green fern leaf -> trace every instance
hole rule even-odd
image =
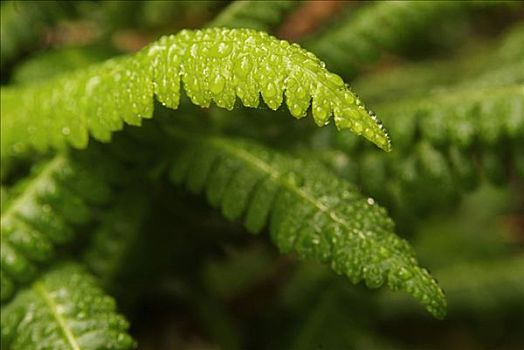
[[[124,317],[116,313],[116,308],[114,300],[105,294],[97,285],[95,279],[88,274],[79,265],[69,264],[54,269],[47,273],[30,287],[22,292],[9,304],[2,308],[1,323],[1,332],[2,346],[12,350],[52,349],[89,350],[124,350],[134,348],[134,340],[127,334],[128,324]]]
[[[263,33],[250,30],[209,29],[200,31],[182,31],[178,35],[165,37],[134,55],[119,58],[65,75],[49,82],[23,87],[2,88],[1,93],[1,144],[2,156],[20,153],[32,147],[42,151],[50,146],[62,148],[66,142],[81,148],[87,145],[89,131],[97,140],[108,141],[112,132],[121,129],[124,122],[140,126],[142,118],[150,118],[153,111],[153,94],[166,106],[176,109],[179,104],[181,80],[192,103],[207,108],[213,100],[219,107],[233,109],[237,95],[245,106],[258,107],[260,93],[270,109],[277,109],[283,102],[284,94],[291,114],[298,118],[305,116],[311,102],[314,120],[320,126],[327,124],[332,114],[339,129],[349,129],[364,136],[385,150],[391,150],[390,140],[382,125],[373,114],[365,109],[360,101],[344,84],[341,78],[327,71],[320,60],[297,45],[292,45]]]
[[[363,67],[378,60],[384,50],[390,51],[398,51],[415,38],[420,37],[420,32],[429,28],[435,28],[431,25],[447,20],[454,15],[484,6],[508,6],[510,3],[498,2],[431,1],[382,1],[363,6],[355,12],[351,12],[347,18],[343,19],[340,25],[319,35],[304,43],[305,47],[321,57],[325,60],[329,68],[346,76],[352,76]]]
[[[423,138],[437,145],[446,145],[453,144],[465,148],[471,146],[476,140],[480,140],[483,144],[493,144],[503,137],[514,139],[524,135],[524,82],[487,86],[469,86],[461,88],[451,88],[426,96],[412,99],[408,98],[378,105],[377,109],[384,115],[384,119],[391,121],[390,130],[402,147],[410,148],[415,139],[416,132],[420,132]],[[420,129],[404,127],[407,125],[418,125]]]
[[[225,217],[232,220],[245,216],[244,223],[248,230],[255,233],[261,231],[268,221],[272,239],[284,254],[295,250],[301,258],[315,259],[329,264],[337,273],[346,275],[355,283],[364,280],[369,287],[376,288],[387,282],[391,288],[405,290],[416,298],[434,315],[440,318],[444,316],[446,307],[444,295],[427,271],[418,267],[409,245],[393,233],[393,223],[387,216],[385,210],[377,206],[372,199],[367,199],[360,195],[354,187],[336,177],[317,164],[295,160],[249,143],[217,138],[205,138],[172,131],[177,136],[184,140],[186,148],[179,157],[172,171],[172,180],[177,183],[185,182],[192,191],[199,192],[205,188],[209,202],[214,206],[220,206]]]
[[[46,264],[52,259],[56,247],[69,241],[73,238],[75,229],[90,220],[92,205],[108,202],[112,191],[108,186],[106,178],[81,161],[75,161],[66,156],[58,155],[38,168],[37,173],[13,190],[19,195],[12,194],[1,215],[1,260],[2,288],[1,301],[3,302],[11,297],[17,285],[29,282],[35,278],[39,266]],[[108,169],[104,164],[99,162],[100,169]]]
[[[521,308],[524,302],[524,259],[522,255],[504,257],[494,260],[475,262],[463,262],[434,271],[440,282],[445,288],[449,304],[450,313],[457,315],[463,313],[477,314],[479,310],[485,311],[499,312],[503,308]],[[395,316],[417,313],[409,303],[408,299],[400,295],[394,296],[386,292],[380,300],[383,305],[383,310],[386,316]]]
[[[246,0],[242,1],[234,1],[226,8],[214,19],[206,26],[211,27],[240,28],[248,28],[263,31],[269,31],[281,22],[285,14],[289,13],[294,8],[301,4],[301,1],[293,1],[283,0],[272,1],[269,7],[267,3],[254,0]]]

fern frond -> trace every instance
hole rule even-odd
[[[391,133],[402,148],[409,148],[416,139],[416,133],[420,132],[422,138],[431,142],[436,145],[445,145],[454,144],[460,147],[469,147],[476,141],[489,145],[495,143],[503,137],[515,139],[524,134],[524,79],[516,83],[481,86],[474,84],[470,86],[446,89],[418,98],[407,98],[375,106],[390,126]],[[524,65],[520,64],[520,68],[524,70]],[[409,125],[417,127],[406,127]]]
[[[11,197],[1,214],[1,262],[2,284],[13,286],[7,289],[2,288],[2,303],[12,296],[15,286],[28,282],[35,278],[38,268],[52,260],[56,247],[71,240],[75,234],[75,229],[90,220],[91,212],[91,206],[100,204],[108,201],[112,191],[108,185],[106,176],[101,176],[100,172],[108,169],[107,165],[98,161],[98,170],[93,170],[91,164],[63,155],[58,155],[38,168],[35,174],[12,190]]]
[[[62,148],[67,142],[79,148],[85,147],[88,141],[88,130],[97,140],[108,141],[112,132],[121,129],[124,121],[129,124],[140,125],[143,118],[150,118],[153,111],[153,96],[168,107],[176,109],[179,104],[181,80],[192,103],[207,108],[213,99],[220,108],[233,109],[237,95],[245,106],[258,107],[260,93],[270,109],[276,109],[282,104],[284,93],[290,113],[297,118],[305,116],[311,101],[314,120],[320,126],[327,124],[332,114],[339,129],[348,129],[362,135],[387,151],[391,148],[389,137],[379,121],[344,84],[341,78],[327,71],[316,57],[299,47],[277,39],[264,33],[251,30],[208,29],[200,31],[182,31],[178,35],[165,37],[136,54],[119,58],[72,73],[42,84],[1,89],[1,144],[2,156],[19,153],[31,148],[42,150],[51,147]]]
[[[491,146],[477,143],[473,147],[465,148],[453,144],[438,146],[426,140],[419,140],[409,146],[404,153],[380,154],[367,149],[336,150],[340,145],[334,146],[335,150],[315,152],[319,159],[336,171],[339,176],[359,185],[364,192],[372,196],[390,209],[397,223],[407,224],[410,220],[418,220],[429,214],[441,209],[455,207],[466,194],[474,190],[484,182],[500,185],[510,180],[514,171],[518,169],[520,153],[517,140],[512,147],[502,138],[499,142]]]
[[[211,27],[240,28],[248,28],[268,32],[281,22],[284,16],[301,3],[301,1],[297,1],[281,0],[273,1],[269,4],[260,1],[252,0],[244,0],[242,1],[234,1],[227,7],[214,19],[206,26]]]
[[[93,233],[89,246],[85,249],[84,258],[85,263],[94,274],[100,278],[103,286],[107,288],[116,282],[126,261],[126,257],[130,254],[130,250],[136,245],[138,235],[147,214],[146,205],[147,201],[141,192],[130,190],[122,194],[113,206],[111,210],[105,213],[99,226]]]
[[[353,75],[360,66],[378,59],[383,49],[393,49],[433,21],[439,17],[443,18],[448,15],[449,10],[465,6],[460,2],[430,2],[388,1],[386,2],[377,2],[361,8],[355,13],[350,13],[348,18],[338,27],[324,33],[304,45],[324,59],[329,67],[335,71]]]
[[[249,143],[218,138],[207,138],[184,134],[179,131],[171,131],[185,142],[185,150],[178,158],[172,172],[172,180],[177,183],[185,182],[192,191],[199,192],[205,188],[209,202],[214,206],[220,206],[225,217],[234,220],[245,214],[244,224],[248,230],[255,233],[261,231],[268,221],[271,238],[283,253],[295,251],[302,258],[319,260],[330,265],[337,273],[347,275],[355,284],[364,279],[368,287],[375,288],[387,282],[390,288],[404,290],[416,298],[434,315],[439,318],[444,316],[446,305],[444,295],[427,271],[419,267],[408,244],[393,233],[393,221],[387,217],[385,210],[377,206],[372,199],[367,199],[360,195],[353,186],[330,173],[318,164],[296,160]]]
[[[480,83],[486,86],[491,82],[501,84],[501,77],[508,83],[522,80],[522,68],[521,63],[524,59],[524,51],[520,44],[524,39],[524,24],[518,24],[504,33],[501,38],[478,47],[468,48],[465,52],[444,60],[434,60],[404,65],[392,70],[376,72],[372,74],[367,74],[354,81],[352,84],[362,97],[369,103],[381,103],[410,96],[426,96],[428,92],[455,86],[461,86],[463,82],[471,86]]]
[[[483,6],[508,6],[508,3],[501,2],[495,3],[456,1],[382,1],[363,6],[355,13],[351,13],[340,25],[304,43],[305,47],[324,59],[329,68],[345,76],[352,76],[363,67],[379,59],[383,51],[397,51],[408,42],[419,36],[421,31],[432,27],[436,23],[444,21],[453,15]]]
[[[91,350],[105,349],[110,350],[124,350],[134,348],[134,341],[127,332],[129,325],[125,318],[116,312],[115,301],[104,293],[98,286],[94,278],[78,265],[72,264],[67,264],[56,268],[47,273],[30,287],[23,291],[9,304],[2,308],[1,321],[1,334],[2,346],[12,350],[52,349]]]
[[[489,310],[511,310],[515,307],[521,307],[524,302],[524,256],[517,256],[482,262],[465,262],[434,271],[439,281],[444,286],[449,303],[450,316],[466,312],[472,314]],[[385,314],[394,316],[418,312],[408,305],[408,300],[400,296],[393,296],[388,293],[381,300]]]

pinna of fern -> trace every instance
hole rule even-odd
[[[329,264],[337,273],[345,275],[355,283],[364,280],[369,287],[376,288],[385,283],[394,290],[404,290],[421,302],[431,314],[439,318],[444,317],[446,304],[444,295],[427,271],[418,267],[408,244],[394,234],[393,223],[387,216],[384,209],[377,206],[372,199],[363,198],[350,183],[339,180],[320,165],[286,157],[274,151],[246,142],[188,134],[171,127],[171,133],[182,142],[183,148],[176,161],[170,176],[175,183],[186,182],[191,191],[200,192],[205,188],[209,202],[214,206],[220,206],[225,217],[234,220],[244,216],[244,223],[249,232],[258,233],[268,224],[272,240],[283,253],[296,252],[301,258],[318,260]]]
[[[238,96],[244,106],[258,107],[260,93],[269,108],[276,109],[282,104],[284,94],[291,114],[298,118],[305,116],[311,103],[314,121],[320,126],[325,125],[333,113],[337,127],[361,134],[385,150],[391,150],[389,137],[379,121],[346,86],[340,77],[327,71],[320,60],[303,49],[260,32],[238,29],[214,29],[198,31],[182,31],[178,35],[163,38],[133,55],[122,57],[59,77],[51,81],[24,87],[3,88],[1,92],[2,157],[19,154],[31,149],[44,150],[50,147],[63,148],[66,143],[83,149],[87,144],[89,131],[97,140],[108,141],[113,131],[120,130],[124,122],[140,126],[142,118],[151,118],[153,110],[153,95],[166,106],[176,109],[179,105],[181,80],[192,103],[207,108],[213,100],[221,108],[232,109]]]
[[[321,157],[333,166],[334,159],[329,158],[329,152],[337,152],[354,171],[345,171],[340,175],[349,176],[362,186],[365,191],[374,196],[394,210],[394,217],[416,217],[434,210],[455,205],[463,194],[473,190],[484,179],[496,184],[505,183],[515,176],[522,178],[520,150],[524,127],[523,111],[524,101],[524,72],[522,50],[515,42],[521,42],[524,33],[522,25],[516,25],[495,42],[449,60],[433,61],[411,65],[384,73],[364,76],[353,83],[385,121],[399,151],[387,155],[373,152],[351,135],[324,130],[319,132],[331,132],[328,143],[332,143]],[[452,78],[458,75],[464,77],[456,82]],[[415,210],[409,208],[410,204],[416,203]],[[314,139],[326,138],[319,134]]]
[[[336,125],[360,133],[386,150],[390,149],[389,139],[381,125],[337,76],[326,71],[318,59],[300,48],[255,31],[210,29],[206,31],[185,31],[174,37],[166,37],[135,55],[119,58],[31,86],[2,89],[2,150],[12,156],[29,149],[45,150],[50,146],[60,149],[68,143],[78,147],[86,147],[88,130],[96,139],[108,141],[113,131],[121,129],[124,123],[139,125],[142,117],[151,117],[154,95],[169,108],[178,108],[181,79],[189,97],[194,104],[207,108],[213,100],[220,107],[232,109],[237,96],[245,106],[258,106],[260,93],[268,106],[274,110],[282,104],[284,94],[291,113],[297,117],[303,117],[312,103],[312,115],[318,125],[325,125],[333,112]],[[272,238],[283,252],[296,251],[302,258],[313,258],[329,263],[337,273],[348,275],[355,283],[364,278],[369,287],[377,287],[387,282],[391,288],[405,290],[416,298],[436,317],[444,317],[446,303],[442,292],[427,271],[418,266],[406,242],[394,235],[391,221],[382,210],[358,194],[352,186],[331,176],[320,167],[283,157],[253,146],[225,142],[213,140],[203,144],[210,149],[200,149],[202,163],[190,169],[186,152],[178,161],[173,174],[183,180],[187,169],[192,175],[188,181],[194,190],[203,186],[212,165],[219,159],[216,176],[209,179],[208,195],[211,203],[217,205],[221,203],[226,217],[234,219],[247,210],[247,227],[253,231],[260,231],[269,219]],[[249,202],[247,196],[252,190],[256,200]],[[230,179],[240,186],[227,188]],[[303,219],[311,224],[306,227],[299,226]],[[305,169],[303,177],[298,171]]]
[[[126,350],[135,348],[135,342],[128,333],[129,323],[124,317],[116,312],[115,301],[101,290],[95,278],[79,265],[74,263],[67,263],[56,266],[47,272],[38,280],[18,294],[14,300],[2,309],[1,322],[1,337],[2,347],[14,350],[39,349],[93,349]]]
[[[49,160],[37,165],[34,170],[34,174],[10,190],[10,199],[2,206],[1,229],[1,275],[2,289],[1,298],[2,304],[11,298],[19,286],[32,281],[38,274],[40,269],[52,261],[55,256],[57,248],[71,242],[81,227],[92,220],[95,208],[110,201],[113,190],[111,184],[113,178],[118,177],[118,166],[108,161],[97,160],[99,166],[94,170],[89,163],[93,160],[93,149],[77,157],[59,154]]]
[[[482,7],[507,6],[513,6],[508,2],[452,1],[377,1],[350,12],[330,29],[320,33],[304,42],[304,46],[325,60],[329,68],[341,74],[345,77],[354,77],[356,73],[380,58],[384,51],[397,52],[408,43],[416,40],[417,36],[428,28],[433,28],[440,23],[447,21],[457,15],[467,13]]]

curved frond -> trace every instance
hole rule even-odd
[[[311,103],[314,121],[320,126],[327,124],[333,114],[338,129],[348,129],[367,138],[385,150],[391,150],[390,140],[382,125],[371,112],[367,111],[359,100],[346,86],[340,77],[327,71],[320,60],[300,47],[253,30],[208,29],[200,31],[183,31],[176,35],[162,38],[134,55],[122,57],[59,77],[55,80],[25,87],[14,87],[1,89],[1,155],[22,153],[29,148],[43,150],[51,146],[61,149],[67,142],[79,148],[86,147],[89,131],[97,140],[108,141],[112,132],[121,129],[124,122],[140,126],[142,118],[150,118],[153,111],[153,95],[166,106],[175,109],[179,106],[181,81],[192,103],[207,108],[213,100],[220,108],[233,109],[237,95],[245,106],[258,107],[260,93],[270,109],[277,109],[283,102],[284,95],[291,114],[298,118],[305,116]]]
[[[73,264],[67,264],[56,268],[47,273],[30,287],[23,291],[9,304],[2,308],[1,321],[1,334],[2,346],[14,350],[58,349],[83,350],[125,350],[134,348],[134,341],[127,332],[129,325],[126,319],[116,312],[115,301],[104,293],[98,286],[94,278],[87,273],[80,266]]]
[[[221,207],[224,216],[233,220],[245,215],[244,224],[250,232],[260,232],[269,221],[269,229],[272,239],[283,253],[296,252],[302,258],[319,260],[330,265],[336,272],[347,276],[355,283],[364,280],[369,287],[375,288],[387,283],[391,289],[401,289],[416,297],[434,316],[444,317],[446,306],[444,295],[427,271],[419,267],[408,244],[394,234],[393,222],[388,217],[384,209],[376,205],[372,199],[366,199],[350,184],[339,179],[315,163],[296,160],[252,144],[225,139],[190,136],[173,131],[181,140],[185,140],[185,150],[178,158],[172,172],[172,180],[177,183],[185,182],[192,191],[199,192],[205,188],[210,204]]]
[[[301,1],[297,1],[281,0],[273,1],[269,4],[262,1],[250,0],[245,0],[241,1],[233,1],[230,5],[220,12],[218,16],[206,25],[210,27],[241,28],[247,28],[264,31],[268,32],[281,22],[284,16],[301,3]]]
[[[112,192],[107,182],[107,176],[101,176],[100,172],[109,168],[98,160],[98,170],[93,170],[91,164],[73,160],[72,158],[64,155],[59,155],[39,166],[34,175],[12,190],[1,216],[1,262],[2,284],[12,286],[2,290],[1,299],[2,303],[11,297],[17,285],[29,282],[35,278],[39,267],[51,261],[56,247],[69,241],[75,236],[75,229],[89,221],[91,216],[91,207],[108,201]]]
[[[513,43],[524,36],[524,27],[517,26],[504,35],[498,42],[450,60],[411,65],[378,75],[363,78],[355,84],[384,120],[400,151],[389,154],[380,154],[366,148],[358,139],[347,133],[336,133],[328,128],[316,133],[315,139],[326,139],[331,153],[338,152],[338,158],[360,174],[358,179],[346,169],[339,173],[362,186],[364,191],[378,198],[380,202],[392,209],[395,218],[413,219],[436,209],[455,205],[464,194],[476,188],[483,179],[499,184],[510,179],[514,173],[522,177],[519,167],[521,140],[524,134],[524,70],[522,49]],[[321,158],[332,166],[336,167],[336,160],[327,152],[322,152]]]

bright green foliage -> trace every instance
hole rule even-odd
[[[359,177],[351,176],[351,181],[357,181],[367,192],[395,210],[403,210],[408,216],[454,205],[463,194],[476,188],[483,178],[495,184],[502,184],[511,177],[514,169],[518,169],[519,143],[524,134],[524,55],[514,42],[523,37],[523,27],[516,27],[503,37],[502,41],[459,57],[453,61],[433,61],[415,65],[408,65],[403,69],[395,70],[362,79],[354,83],[384,120],[400,152],[389,154],[380,154],[366,147],[357,139],[347,134],[330,134],[336,146],[349,154],[344,156],[358,171]],[[456,75],[463,76],[464,80],[456,81]]]
[[[247,28],[265,31],[269,31],[280,23],[285,14],[289,12],[301,3],[301,1],[296,1],[282,0],[272,1],[270,5],[262,1],[249,0],[237,1],[232,3],[206,26],[211,27],[242,28]]]
[[[65,350],[124,350],[134,348],[134,340],[127,334],[128,324],[124,317],[116,313],[116,308],[114,300],[105,294],[98,286],[94,278],[85,272],[83,268],[74,264],[66,264],[58,267],[47,273],[30,287],[20,293],[12,302],[2,309],[1,322],[1,333],[2,347],[13,350],[31,350],[42,349]]]
[[[1,177],[2,216],[1,233],[2,349],[126,349],[134,347],[124,319],[116,314],[114,303],[97,285],[118,298],[121,307],[134,323],[132,331],[144,349],[335,349],[426,348],[428,344],[451,349],[455,346],[473,348],[519,348],[523,318],[519,308],[523,303],[521,237],[522,206],[521,183],[524,178],[524,28],[519,3],[444,1],[359,2],[344,8],[302,6],[300,1],[140,1],[2,2]],[[265,33],[281,33],[299,13],[311,36],[296,39],[310,52]],[[394,152],[382,152],[353,133],[362,134],[384,150],[390,150],[389,138],[370,108],[386,123],[397,146]],[[171,182],[183,183],[193,192],[204,192],[215,209]],[[486,181],[506,187],[469,196],[468,191],[485,188]],[[101,281],[96,281],[77,265],[63,265],[64,258],[78,261]],[[337,74],[349,78],[368,110]],[[434,320],[405,294],[415,297],[433,316],[450,320]],[[402,294],[367,290],[386,285]],[[311,121],[296,122],[289,114],[299,118],[311,113]],[[122,51],[129,54],[95,64]],[[267,230],[268,235],[245,236],[246,229],[254,234]],[[410,239],[413,249],[394,231]],[[417,261],[432,269],[431,276]],[[432,275],[447,292],[446,298]],[[182,28],[208,28],[178,32]]]
[[[57,247],[73,239],[77,228],[91,219],[92,206],[107,202],[113,193],[108,185],[108,174],[116,168],[99,162],[98,169],[92,169],[91,164],[63,155],[58,155],[37,167],[35,174],[12,190],[8,201],[3,207],[1,219],[1,243],[2,303],[11,297],[18,284],[29,282],[35,278],[39,267],[51,261]]]
[[[140,126],[142,118],[151,118],[153,110],[153,94],[166,106],[176,109],[179,105],[181,80],[192,103],[207,108],[213,99],[220,108],[233,109],[237,95],[245,106],[258,107],[260,93],[270,109],[276,109],[282,104],[284,93],[290,113],[297,118],[305,116],[311,102],[313,118],[319,126],[326,125],[334,112],[337,128],[351,130],[364,136],[386,150],[391,148],[389,137],[376,117],[364,108],[361,102],[345,85],[340,77],[327,71],[315,56],[302,49],[263,33],[250,30],[209,29],[201,31],[182,31],[178,35],[165,37],[136,54],[108,61],[70,74],[42,84],[1,89],[2,155],[24,152],[29,146],[43,151],[49,147],[62,148],[66,141],[76,147],[84,148],[88,141],[88,130],[97,140],[108,141],[112,132],[121,129],[124,122]]]
[[[262,230],[268,221],[272,239],[283,253],[295,251],[301,258],[318,260],[331,265],[337,273],[345,275],[354,283],[364,280],[369,288],[376,288],[385,283],[394,290],[402,289],[415,297],[434,315],[439,318],[445,316],[446,302],[442,292],[426,270],[419,268],[408,243],[394,235],[393,226],[384,209],[377,206],[371,198],[366,199],[350,184],[337,178],[318,164],[294,159],[246,142],[240,142],[218,138],[202,138],[181,134],[182,138],[187,140],[187,147],[178,158],[171,174],[175,183],[185,182],[192,191],[199,192],[205,188],[209,202],[214,206],[220,206],[224,215],[232,221],[245,215],[244,224],[249,231],[256,233]]]

